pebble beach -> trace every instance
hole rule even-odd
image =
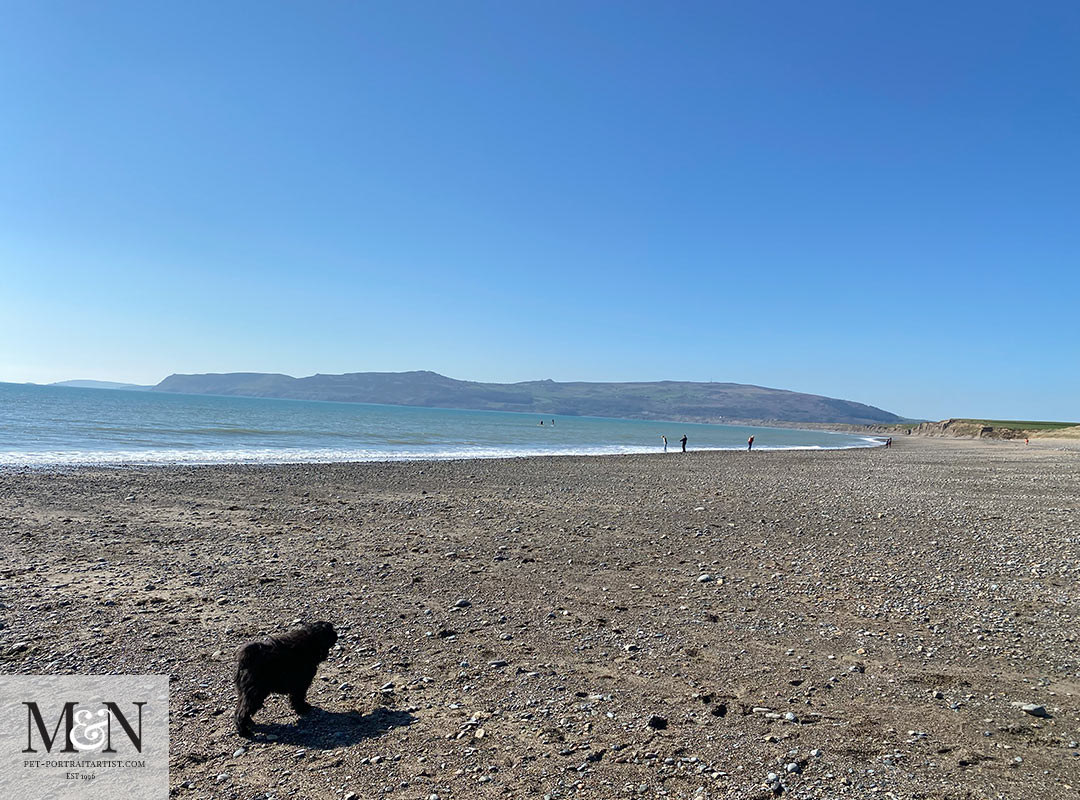
[[[837,451],[709,452],[488,460],[251,466],[6,469],[0,478],[0,674],[150,673],[171,675],[171,794],[189,800],[536,798],[1080,798],[1080,525],[1080,450],[1077,443],[896,438],[893,447]],[[313,620],[330,620],[342,635],[308,694],[316,710],[299,719],[279,696],[256,716],[256,739],[242,739],[233,729],[232,653],[245,641]]]

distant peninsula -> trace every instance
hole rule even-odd
[[[60,387],[79,388],[103,389],[136,391],[145,391],[155,388],[151,385],[143,385],[108,381],[90,380],[67,380],[47,384]]]
[[[506,384],[456,380],[430,371],[390,373],[366,372],[296,378],[278,373],[173,374],[152,387],[152,391],[179,393],[329,401],[535,413],[541,416],[592,416],[701,422],[770,421],[867,425],[904,422],[900,416],[866,404],[822,396],[744,384],[667,381],[618,383],[535,381]]]

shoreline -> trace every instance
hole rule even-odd
[[[246,460],[140,460],[136,458],[108,459],[109,453],[87,454],[105,456],[105,460],[91,460],[81,461],[74,458],[54,461],[24,462],[0,462],[0,473],[6,470],[92,469],[98,468],[143,467],[257,466],[277,466],[311,464],[362,464],[489,461],[546,458],[573,458],[639,456],[678,456],[696,453],[747,452],[746,447],[695,447],[681,453],[677,445],[666,451],[650,448],[616,450],[588,449],[573,451],[493,452],[482,454],[452,454],[442,455],[426,453],[409,456],[387,457],[376,455],[369,458],[329,458],[311,459],[303,458],[276,460],[272,457]],[[793,451],[824,452],[871,449],[884,446],[886,437],[863,436],[866,443],[832,447],[813,445],[755,445],[754,452],[784,452]]]
[[[167,674],[171,676],[171,787],[206,800],[240,800],[269,793],[315,800],[384,797],[394,800],[563,796],[594,800],[636,796],[641,784],[683,800],[758,797],[769,771],[782,775],[788,797],[1008,797],[1022,800],[1074,796],[1080,775],[1080,677],[1074,643],[1080,636],[1074,541],[1080,518],[1080,452],[1046,446],[904,437],[890,449],[779,451],[746,459],[731,451],[477,460],[324,464],[101,467],[0,473],[0,570],[6,589],[0,616],[0,674]],[[316,712],[298,719],[278,697],[256,716],[258,738],[244,741],[231,729],[232,653],[245,641],[287,629],[296,620],[331,619],[342,636],[311,689]],[[1050,716],[1033,718],[1016,707],[1041,703]]]

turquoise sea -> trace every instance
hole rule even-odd
[[[745,449],[747,436],[755,435],[755,449],[827,449],[876,446],[880,441],[872,437],[786,429],[567,416],[543,419],[531,414],[325,402],[193,395],[0,383],[0,466],[55,466],[93,464],[181,464],[323,462],[506,457],[542,455],[641,453],[662,451],[662,434],[669,439],[669,453],[679,450],[678,438],[686,434],[689,449]]]

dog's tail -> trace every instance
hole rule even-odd
[[[255,656],[267,650],[271,649],[269,644],[262,641],[252,641],[241,646],[237,651],[238,659],[248,655]]]
[[[268,645],[258,641],[246,643],[237,652],[237,663],[244,666],[254,660],[260,659],[267,651],[271,649]]]
[[[260,642],[252,642],[242,646],[237,652],[236,656],[237,672],[238,681],[243,673],[259,663],[265,658],[265,654],[271,649],[268,646]]]

